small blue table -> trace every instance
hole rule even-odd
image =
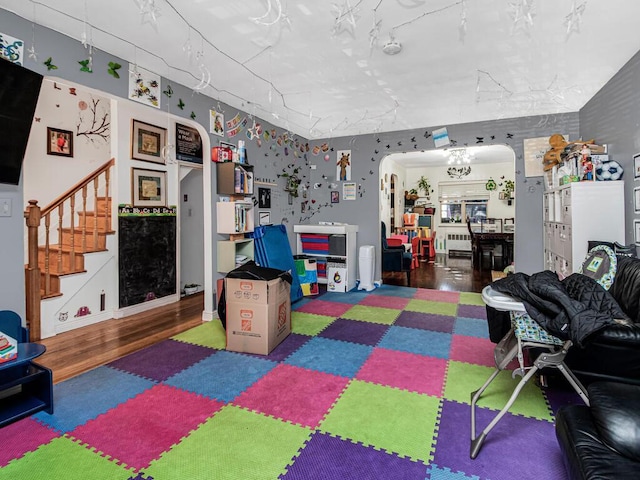
[[[53,411],[52,374],[51,370],[33,362],[34,359],[42,355],[46,350],[46,346],[36,343],[19,343],[17,347],[18,355],[15,359],[0,363],[0,427],[1,427],[42,410],[52,415]]]

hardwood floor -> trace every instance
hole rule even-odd
[[[204,306],[204,293],[184,297],[180,302],[121,319],[114,319],[60,334],[40,341],[47,347],[46,353],[38,359],[38,363],[53,370],[54,383],[60,382],[154,344],[202,323],[201,317]],[[472,269],[470,258],[451,258],[443,254],[437,254],[435,261],[421,261],[420,267],[411,271],[411,287],[426,288],[453,291],[463,291],[480,292],[491,280],[490,269],[486,268],[481,271]],[[383,283],[407,286],[406,273],[386,273],[383,277]]]
[[[450,257],[445,254],[437,254],[435,260],[427,261],[421,260],[419,268],[411,270],[411,280],[408,286],[406,273],[402,272],[383,273],[383,282],[388,284],[452,291],[481,292],[482,288],[491,282],[491,270],[486,264],[482,270],[473,270],[470,257]]]
[[[160,307],[129,317],[109,320],[63,333],[40,341],[46,346],[47,350],[36,362],[53,370],[54,383],[57,383],[151,345],[196,326],[202,323],[202,312],[204,308],[204,292],[185,297],[173,304]]]

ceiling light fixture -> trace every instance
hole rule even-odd
[[[399,53],[402,49],[401,43],[397,42],[393,34],[394,33],[390,33],[390,38],[388,42],[382,47],[383,52],[388,55],[395,55]]]
[[[467,150],[466,148],[461,148],[459,149],[453,149],[447,150],[446,154],[449,158],[447,163],[450,165],[455,164],[459,165],[464,164],[468,164],[471,162],[472,156]]]

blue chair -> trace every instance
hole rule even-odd
[[[20,317],[16,312],[8,310],[0,310],[0,331],[11,337],[20,343],[28,342],[29,336],[28,329],[22,326],[22,322]]]

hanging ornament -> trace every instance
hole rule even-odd
[[[564,24],[566,28],[566,41],[570,37],[573,32],[579,33],[583,14],[586,7],[586,1],[578,5],[576,1],[577,0],[573,0],[571,10],[569,14],[565,18]]]
[[[281,20],[282,16],[282,6],[280,0],[267,0],[267,11],[262,16],[254,18],[249,18],[254,22],[260,25],[269,26],[273,25]],[[266,19],[271,15],[272,10],[274,11],[275,19],[271,21]],[[272,4],[275,5],[275,9],[272,8]]]
[[[193,87],[193,90],[199,91],[204,89],[210,85],[211,77],[211,73],[209,69],[202,63],[199,67],[201,75],[201,78],[199,83]]]
[[[519,1],[509,3],[510,15],[513,21],[511,28],[511,35],[513,35],[519,28],[529,35],[530,30],[533,25],[533,19],[534,15],[533,10],[533,4],[534,0],[517,0]]]
[[[460,24],[458,28],[460,41],[463,43],[465,42],[467,30],[467,13],[466,0],[462,0],[461,11]]]
[[[157,19],[160,14],[160,9],[156,4],[155,0],[136,0],[136,2],[139,6],[139,10],[141,17],[141,23],[150,22],[152,25],[157,26]]]
[[[332,36],[336,36],[344,32],[348,33],[355,38],[355,29],[357,21],[357,16],[356,16],[358,9],[351,6],[349,0],[344,0],[344,4],[340,5],[334,3],[332,7],[335,17],[334,25],[331,31]]]

